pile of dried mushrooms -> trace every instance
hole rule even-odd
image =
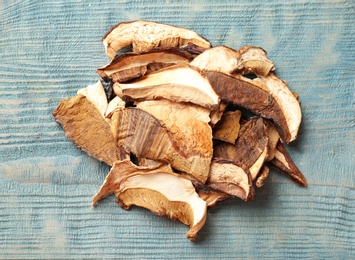
[[[266,51],[259,47],[247,46],[235,50],[225,46],[212,47],[209,41],[190,30],[148,21],[123,22],[110,29],[103,38],[103,44],[111,63],[96,70],[102,80],[78,91],[77,95],[61,102],[53,112],[56,121],[61,124],[67,137],[78,147],[93,157],[112,167],[99,191],[92,199],[95,206],[100,199],[114,193],[119,206],[126,210],[134,205],[146,208],[158,215],[181,221],[189,227],[186,237],[193,242],[206,220],[207,208],[215,205],[219,201],[234,197],[247,201],[254,197],[255,186],[261,188],[269,174],[269,166],[274,167],[302,186],[306,186],[306,180],[291,159],[283,145],[296,139],[301,120],[301,111],[297,93],[291,92],[286,83],[273,74],[274,64],[267,57]],[[128,46],[132,47],[130,52],[121,52]]]

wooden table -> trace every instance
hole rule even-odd
[[[261,1],[194,1],[110,1],[5,1],[0,1],[0,227],[0,258],[171,258],[270,258],[275,259],[298,258],[352,258],[355,253],[355,78],[355,1]],[[199,234],[199,243],[191,243],[185,237],[186,225],[154,216],[147,210],[135,207],[126,212],[116,205],[114,196],[107,197],[96,208],[91,207],[91,198],[97,191],[109,170],[108,166],[96,161],[79,150],[65,137],[61,128],[54,120],[51,113],[60,100],[74,95],[78,89],[96,82],[99,78],[95,70],[108,62],[100,39],[110,27],[120,22],[136,19],[152,20],[192,29],[209,39],[214,46],[225,44],[236,49],[245,45],[262,46],[276,65],[276,74],[287,82],[291,89],[299,94],[303,111],[303,120],[298,139],[286,148],[307,179],[310,186],[301,188],[273,170],[265,186],[257,190],[255,199],[247,203],[237,199],[226,201],[209,210],[206,224]]]

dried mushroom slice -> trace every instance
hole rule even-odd
[[[198,189],[197,192],[200,198],[204,200],[206,202],[207,206],[208,207],[212,207],[216,205],[219,202],[223,201],[232,197],[232,196],[220,191],[204,189]]]
[[[199,150],[198,148],[191,150],[189,146],[179,146],[174,137],[165,124],[148,113],[138,108],[127,108],[115,111],[111,118],[115,140],[118,146],[122,146],[127,151],[131,152],[139,158],[140,157],[163,161],[171,165],[175,169],[189,175],[192,178],[200,182],[204,183],[207,179],[211,157],[210,153],[205,153],[204,149]],[[196,143],[195,145],[202,147],[207,144]]]
[[[111,100],[108,104],[107,108],[104,115],[106,116],[104,117],[110,118],[116,109],[117,110],[125,108],[126,104],[120,97],[117,96]]]
[[[198,67],[199,69],[209,71],[223,72],[224,73],[229,74],[237,72],[245,74],[252,73],[263,76],[267,75],[270,71],[274,70],[274,66],[272,62],[268,59],[266,51],[259,47],[251,46],[246,46],[242,48],[237,51],[228,47],[224,46],[218,46],[209,49],[205,51],[194,59],[190,64],[192,66]]]
[[[102,41],[105,47],[107,56],[112,60],[115,56],[117,51],[128,46],[132,45],[133,52],[139,53],[148,51],[159,46],[164,47],[180,47],[190,43],[195,44],[204,48],[210,48],[211,46],[210,42],[193,31],[183,28],[154,22],[138,20],[140,21],[124,22],[120,23],[113,27],[103,36]]]
[[[232,163],[232,161],[224,160],[217,160],[211,163],[209,176],[206,183],[206,186],[215,190],[221,191],[229,195],[240,198],[246,201],[251,200],[254,196],[254,189],[253,189],[251,176],[248,171]]]
[[[269,168],[267,166],[263,165],[257,178],[255,183],[256,187],[260,188],[261,187],[263,186],[266,179],[269,175]]]
[[[112,132],[110,126],[101,113],[96,105],[95,105],[85,96],[79,94],[66,100],[62,100],[58,106],[53,112],[56,121],[61,124],[67,137],[79,148],[86,152],[93,157],[111,166],[116,161],[126,158],[127,154],[115,144]]]
[[[301,111],[300,104],[296,96],[291,92],[286,83],[274,75],[270,74],[266,76],[260,77],[261,80],[269,90],[273,98],[278,105],[284,117],[284,123],[274,121],[274,123],[278,125],[278,129],[282,138],[282,140],[288,143],[296,139],[300,125],[302,116]]]
[[[294,109],[293,110],[291,105],[291,110],[286,109],[288,100],[281,94],[280,97],[276,97],[280,92],[274,92],[266,86],[266,84],[258,78],[252,80],[240,75],[230,75],[218,72],[208,71],[204,71],[204,73],[208,78],[215,91],[222,101],[236,104],[247,109],[260,116],[272,120],[280,134],[281,138],[287,143],[288,143],[294,140],[296,131],[295,126],[299,126],[300,118],[298,111],[299,107]]]
[[[104,183],[97,194],[93,198],[93,206],[102,198],[110,194],[114,193],[118,204],[124,209],[128,209],[133,205],[143,207],[148,209],[158,216],[163,216],[175,220],[179,220],[189,226],[189,230],[186,234],[187,238],[192,241],[196,241],[198,231],[202,228],[206,221],[207,209],[206,202],[199,197],[190,181],[164,169],[140,167],[134,165],[128,161],[116,162],[113,166]]]
[[[209,115],[210,111],[208,109],[192,104],[172,102],[172,101],[165,99],[155,100],[139,102],[136,103],[136,107],[145,111],[163,123],[171,135],[172,139],[176,145],[181,150],[189,153],[187,160],[192,165],[198,165],[199,168],[195,170],[196,174],[205,172],[208,172],[213,153],[212,134],[211,128],[208,124],[210,120]]]
[[[231,160],[236,164],[244,168],[248,169],[250,173],[253,181],[255,180],[263,164],[267,157],[268,153],[268,133],[263,119],[259,117],[250,120],[246,123],[242,125],[240,129],[238,138],[234,145],[229,143],[221,142],[217,143],[214,147],[214,157],[226,159]]]
[[[154,49],[148,52],[137,54],[139,53],[125,53],[118,56],[114,59],[107,65],[103,67],[98,69],[97,72],[105,81],[123,82],[137,78],[141,77],[146,74],[150,72],[155,71],[168,66],[184,63],[185,64],[189,63],[192,59],[192,55],[187,52],[175,47],[163,47]]]
[[[278,171],[284,174],[300,185],[305,187],[307,184],[305,177],[292,160],[288,153],[285,149],[281,142],[278,142],[276,149],[274,158],[270,161],[275,167]]]
[[[207,78],[202,75],[200,71],[196,70],[185,64],[181,64],[168,67],[147,75],[132,83],[114,83],[114,90],[117,95],[124,99],[141,100],[151,100],[165,98],[177,102],[189,102],[211,109],[217,108],[219,102],[219,98],[211,86]]]
[[[234,144],[238,136],[240,126],[239,122],[241,117],[241,111],[237,110],[238,111],[228,111],[224,113],[220,121],[214,126],[213,131],[213,138],[219,140]]]

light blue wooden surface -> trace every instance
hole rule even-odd
[[[289,1],[174,1],[11,1],[1,0],[0,8],[0,258],[161,258],[271,258],[275,259],[296,258],[352,258],[355,253],[355,89],[355,1]],[[244,45],[258,45],[268,50],[269,58],[275,62],[277,75],[287,81],[291,89],[299,94],[302,103],[303,121],[298,140],[286,148],[309,182],[308,188],[300,188],[278,173],[272,172],[264,187],[257,190],[255,199],[247,203],[237,200],[227,201],[209,210],[206,226],[200,231],[198,243],[191,243],[184,237],[187,227],[180,223],[154,216],[145,209],[136,208],[126,212],[117,206],[113,196],[106,198],[95,208],[91,207],[91,197],[99,188],[109,168],[87,156],[66,139],[60,127],[54,121],[51,113],[61,99],[74,95],[77,89],[97,81],[96,69],[107,62],[101,40],[104,33],[116,23],[136,19],[152,20],[192,29],[209,39],[214,46],[224,44],[236,49]]]

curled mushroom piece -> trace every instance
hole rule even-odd
[[[273,64],[267,57],[266,51],[259,47],[253,46],[246,46],[242,48],[237,51],[228,47],[224,46],[219,46],[211,48],[205,51],[194,59],[189,65],[197,67],[202,70],[211,71],[222,72],[228,74],[232,74],[238,72],[240,72],[244,74],[253,73],[257,75],[265,76],[271,71],[275,69]]]
[[[105,47],[107,56],[112,60],[115,56],[117,51],[128,46],[132,45],[133,52],[139,53],[148,51],[159,46],[164,47],[164,46],[171,47],[180,47],[190,43],[192,43],[205,48],[210,48],[211,46],[210,42],[198,34],[191,30],[154,22],[138,20],[140,21],[126,22],[120,23],[113,27],[103,36],[102,41]]]
[[[205,77],[198,71],[185,64],[181,64],[165,68],[145,76],[134,82],[130,83],[114,83],[114,90],[117,95],[124,99],[141,100],[149,100],[165,98],[177,102],[189,102],[208,108],[213,109],[217,107],[219,102],[219,98],[211,86],[207,78]]]
[[[93,206],[102,198],[112,193],[116,195],[116,200],[120,207],[127,209],[134,205],[146,208],[158,216],[163,216],[175,220],[179,220],[189,226],[189,230],[186,234],[187,238],[192,241],[196,241],[198,231],[205,225],[207,209],[206,202],[198,196],[193,185],[190,181],[164,169],[156,168],[139,167],[132,164],[127,161],[116,162],[113,166],[104,183],[97,194],[93,198]]]
[[[183,63],[188,64],[192,59],[192,55],[185,51],[181,49],[174,47],[160,47],[144,53],[125,53],[118,56],[114,59],[107,65],[103,67],[98,69],[97,72],[105,81],[120,82],[124,82],[130,80],[141,77],[146,74],[153,71],[169,66]]]
[[[236,165],[231,161],[225,160],[218,160],[218,159],[211,163],[210,173],[206,183],[206,186],[215,190],[220,191],[232,196],[238,197],[246,201],[251,200],[254,196],[254,189],[253,189],[251,176],[248,170],[244,170],[243,168]]]

